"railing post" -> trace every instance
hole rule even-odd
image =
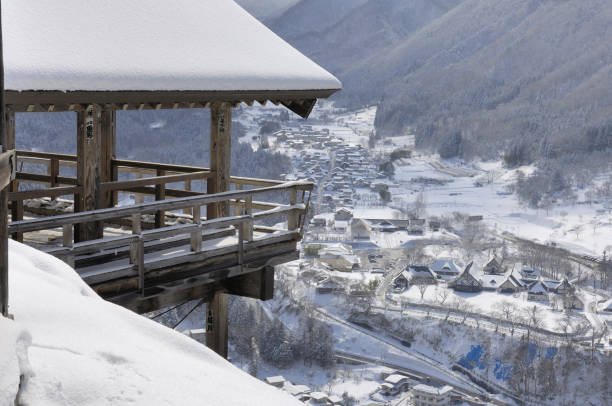
[[[155,227],[158,228],[164,227],[165,223],[165,211],[157,211],[155,214]],[[163,200],[165,199],[165,184],[159,184],[155,186],[155,197],[156,201]],[[158,176],[164,176],[166,171],[157,169],[156,174]]]
[[[242,224],[239,224],[237,228],[238,228],[238,263],[240,266],[241,273],[243,269],[244,253],[244,235],[243,237],[244,232],[243,229]]]
[[[119,174],[119,170],[118,165],[116,165],[112,160],[111,163],[111,181],[113,182],[118,180]],[[114,190],[111,193],[111,207],[117,206],[118,202],[118,191]]]
[[[132,230],[133,235],[140,235],[142,231],[141,222],[141,218],[140,214],[135,214],[131,216]],[[137,242],[132,242],[130,249],[130,264],[134,264],[138,262],[139,248]]]
[[[288,218],[288,230],[294,230],[298,228],[298,219],[299,215],[296,210],[293,210],[289,213]],[[294,186],[290,191],[290,205],[292,206],[296,205],[297,201],[297,190]]]
[[[185,180],[184,183],[184,189],[187,191],[191,191],[191,180]],[[189,208],[185,208],[184,210],[183,208],[183,214],[190,214],[190,210],[191,211]]]
[[[139,204],[144,202],[144,195],[140,193],[134,193],[134,200],[135,204]],[[137,174],[137,178],[140,179],[142,178],[142,171],[140,170],[138,170]]]
[[[243,229],[244,238],[249,242],[253,242],[253,210],[252,205],[253,199],[252,195],[247,195],[245,198],[244,211],[244,215],[250,216],[250,219],[242,225]]]
[[[63,241],[63,247],[73,247],[73,229],[72,224],[64,224],[62,227],[63,231],[62,235]],[[69,265],[74,268],[75,264],[74,255],[66,255],[65,262]]]
[[[57,187],[58,185],[57,178],[59,175],[59,159],[54,157],[50,159],[48,170],[50,178],[50,187]]]
[[[191,250],[195,252],[200,252],[202,244],[202,229],[198,228],[197,230],[191,233]],[[201,206],[197,205],[192,208],[192,212],[193,224],[201,224]]]
[[[11,203],[11,221],[18,221],[23,220],[24,213],[24,209],[23,200],[13,200]],[[19,242],[23,242],[23,233],[12,233],[12,239]]]
[[[145,297],[145,285],[144,262],[144,242],[142,236],[139,235],[137,245],[137,264],[139,281],[138,285],[139,291],[140,289],[141,296]]]

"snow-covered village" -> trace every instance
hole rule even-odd
[[[216,405],[407,406],[477,405],[526,406],[612,405],[612,142],[610,57],[605,39],[612,22],[612,3],[596,0],[483,2],[479,0],[200,0],[104,1],[95,2],[0,1],[0,189],[0,405]]]

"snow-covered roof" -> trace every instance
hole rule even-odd
[[[602,311],[611,312],[612,312],[612,299],[611,299],[604,303],[603,304],[600,308]]]
[[[503,284],[506,280],[507,278],[503,275],[483,275],[481,280],[483,288],[497,288]],[[512,283],[516,285],[514,282],[510,282]]]
[[[239,91],[316,91],[314,97],[325,97],[341,88],[341,83],[332,75],[288,44],[231,0],[149,0],[145,2],[118,0],[99,0],[95,1],[65,0],[58,2],[44,0],[9,1],[3,4],[2,19],[4,47],[5,87],[8,91],[203,91],[216,92]]]
[[[10,309],[15,321],[0,316],[0,404],[12,404],[19,389],[20,403],[36,405],[71,404],[122,404],[129,403],[145,405],[170,404],[184,405],[199,404],[226,406],[241,404],[266,406],[275,405],[281,406],[302,404],[288,394],[270,386],[235,367],[205,346],[180,333],[116,305],[103,300],[85,284],[76,272],[62,261],[9,239],[9,257]],[[21,375],[26,383],[19,388]]]
[[[453,390],[453,387],[448,385],[438,388],[431,386],[423,384],[418,384],[413,387],[413,390],[418,391],[424,393],[428,393],[436,395],[443,395]]]
[[[328,399],[328,395],[322,392],[314,392],[310,393],[310,395],[311,398],[316,401],[321,401],[327,399]]]
[[[393,375],[389,375],[384,381],[394,385],[402,381],[407,379],[407,377],[403,375],[397,374],[391,374]]]
[[[527,291],[531,294],[547,294],[547,290],[544,284],[541,280],[539,280]]]
[[[412,277],[421,278],[434,278],[435,280],[435,276],[429,267],[420,265],[409,265],[406,269]]]
[[[431,270],[437,273],[441,271],[444,272],[456,273],[457,274],[460,272],[453,260],[449,258],[441,258],[435,260],[430,266]]]
[[[272,384],[271,385],[284,383],[286,381],[284,377],[279,375],[280,376],[276,376],[266,377],[265,380],[268,384]]]

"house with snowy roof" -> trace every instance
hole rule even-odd
[[[507,279],[506,275],[487,274],[483,274],[481,278],[482,288],[484,290],[488,290],[495,291],[500,290],[500,288]]]
[[[422,283],[427,284],[436,284],[437,280],[436,276],[428,266],[418,265],[408,265],[403,273],[405,272],[409,279],[409,283],[414,284],[418,284]]]
[[[514,272],[510,271],[507,275],[504,280],[499,286],[499,291],[502,293],[516,293],[522,290],[526,287],[525,285],[518,276],[514,275]]]
[[[266,377],[265,380],[267,384],[280,388],[282,388],[286,381],[285,377],[278,375],[280,376],[274,376]]]
[[[602,304],[599,308],[599,312],[600,311],[608,313],[612,313],[612,299],[610,299]]]
[[[494,257],[484,266],[483,271],[484,274],[503,274],[504,272],[500,262]]]
[[[450,279],[456,277],[460,274],[460,270],[451,258],[439,258],[434,261],[429,267],[436,275],[439,279]]]
[[[344,221],[350,221],[353,217],[353,212],[350,208],[342,207],[337,209],[334,213],[334,220],[339,221],[337,220]]]
[[[473,262],[470,262],[458,276],[454,280],[449,281],[448,285],[454,289],[459,291],[472,292],[477,292],[482,290],[482,281],[480,277],[474,273],[473,268]]]
[[[391,374],[385,378],[385,381],[381,384],[380,389],[381,393],[387,396],[393,396],[405,391],[410,388],[410,382],[407,376],[399,374]]]
[[[350,246],[343,244],[330,244],[321,249],[318,254],[319,261],[329,266],[335,270],[349,272],[360,267],[360,259],[354,254],[352,249]]]
[[[565,277],[553,287],[554,292],[561,295],[567,295],[572,293],[575,292],[575,288],[573,284],[566,278],[568,277]]]
[[[414,386],[412,390],[413,394],[413,402],[414,406],[446,406],[450,405],[450,397],[453,387],[447,385],[440,388],[423,384],[419,384]]]
[[[548,290],[545,285],[541,279],[539,279],[527,290],[528,296],[528,300],[544,302],[548,302]]]

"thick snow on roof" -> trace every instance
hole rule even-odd
[[[45,0],[5,1],[2,12],[6,90],[117,91],[148,90],[230,91],[339,89],[341,85],[337,79],[284,41],[231,0],[149,0],[145,1],[101,0],[92,1],[66,0],[59,2]]]
[[[10,240],[9,272],[10,282],[10,310],[16,321],[0,317],[0,404],[13,404],[18,389],[20,373],[24,375],[19,403],[33,405],[100,405],[105,404],[174,405],[301,405],[289,395],[252,377],[235,367],[201,344],[183,335],[99,298],[70,267],[57,259]]]

